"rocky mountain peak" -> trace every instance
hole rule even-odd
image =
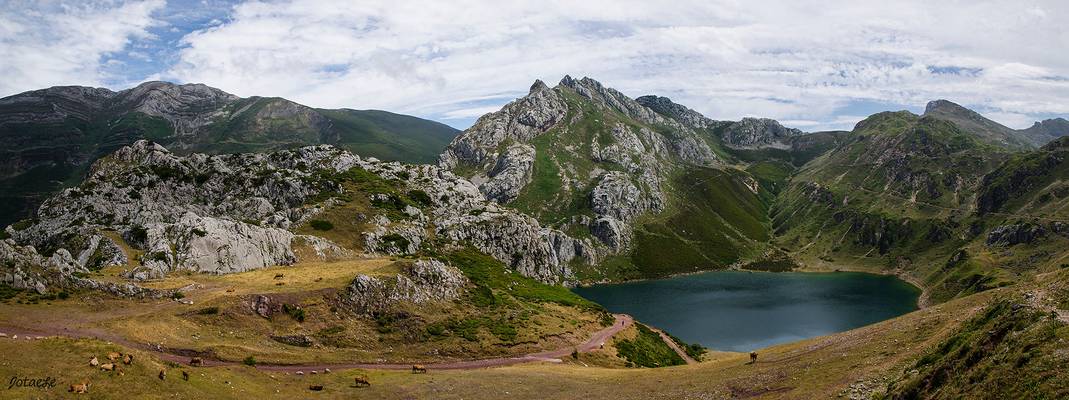
[[[635,99],[636,102],[655,111],[660,114],[678,121],[692,128],[697,129],[707,128],[716,126],[719,122],[708,118],[701,114],[687,107],[677,103],[666,97],[651,95],[645,95]]]
[[[1035,144],[1026,135],[991,120],[972,110],[950,101],[942,99],[928,102],[923,116],[941,119],[952,123],[965,132],[973,135],[988,143],[1012,149],[1023,149],[1034,148]]]
[[[536,79],[534,83],[531,86],[529,90],[529,94],[533,93],[547,90],[551,90],[542,80],[538,79]]]
[[[756,118],[746,117],[739,121],[731,124],[722,134],[725,143],[732,147],[741,148],[754,148],[767,147],[790,148],[789,138],[805,134],[801,130],[784,127],[776,120],[765,118]]]
[[[986,118],[977,112],[953,102],[943,99],[938,100],[930,101],[926,106],[923,116],[929,116],[946,119],[951,118],[966,119],[974,121],[981,124],[994,126],[995,125],[1004,130],[1010,129]]]
[[[1044,141],[1051,140],[1062,137],[1069,136],[1069,120],[1062,118],[1047,119],[1042,121],[1036,122],[1030,127],[1021,131],[1041,144]]]

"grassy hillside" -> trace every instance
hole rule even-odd
[[[644,278],[661,277],[673,274],[723,268],[733,263],[757,256],[769,238],[766,203],[745,184],[746,174],[739,171],[699,168],[687,170],[673,181],[677,195],[672,208],[661,215],[650,217],[635,233],[635,245],[631,260],[638,270],[638,277]]]
[[[92,383],[90,397],[152,398],[162,392],[185,398],[311,397],[324,398],[511,398],[515,399],[584,398],[648,399],[655,398],[751,398],[774,399],[827,398],[1064,398],[1067,392],[1065,372],[1067,323],[1050,318],[1050,311],[1068,312],[1069,304],[1052,302],[1051,298],[1065,298],[1064,273],[1012,288],[1007,288],[959,299],[851,331],[760,349],[758,362],[750,365],[748,355],[739,353],[712,353],[699,364],[650,369],[628,369],[606,361],[620,350],[611,341],[606,347],[574,358],[565,356],[560,363],[533,363],[506,367],[451,370],[432,368],[426,375],[402,371],[335,368],[331,373],[303,374],[246,366],[192,367],[158,359],[154,354],[100,341],[55,338],[38,340],[0,339],[0,351],[19,354],[19,362],[0,364],[0,373],[9,376],[53,376],[61,386],[48,390],[17,388],[7,390],[14,396],[61,396],[67,385],[87,379]],[[127,367],[123,376],[90,368],[86,360],[110,351],[131,352],[136,363]],[[352,384],[354,376],[366,376],[372,386],[359,389]],[[166,380],[156,378],[160,369],[167,371]],[[190,381],[181,380],[181,371],[189,372]],[[323,391],[308,390],[312,385],[323,385]]]
[[[385,160],[393,160],[411,163],[433,163],[445,147],[459,131],[440,123],[406,115],[377,110],[361,110],[339,109],[335,110],[317,109],[321,113],[333,123],[328,133],[332,136],[332,143],[362,156],[370,156]]]

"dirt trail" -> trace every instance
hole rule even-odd
[[[671,348],[688,364],[697,364],[698,362],[688,355],[667,333],[662,330],[650,327],[650,329],[658,333],[664,342]]]
[[[625,314],[614,314],[615,320],[614,324],[596,332],[585,342],[575,346],[514,357],[432,363],[425,363],[426,368],[437,369],[473,369],[517,364],[537,361],[560,362],[560,358],[570,355],[573,351],[588,352],[600,348],[610,338],[633,324],[633,318]],[[197,355],[194,350],[161,348],[147,344],[133,342],[112,334],[98,330],[82,329],[51,329],[39,330],[11,327],[0,327],[0,332],[7,334],[9,338],[17,335],[19,341],[23,338],[57,336],[77,338],[89,338],[108,341],[123,346],[153,352],[162,360],[186,364],[192,355]],[[305,364],[276,365],[262,364],[255,366],[260,370],[288,372],[322,370],[328,368],[336,370],[349,369],[383,369],[402,370],[411,368],[413,363],[399,364],[375,363],[309,363]],[[203,358],[204,366],[240,365],[240,363]]]

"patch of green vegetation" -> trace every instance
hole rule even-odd
[[[671,339],[690,357],[695,360],[700,360],[703,355],[709,351],[706,348],[697,343],[689,344],[685,342],[679,338],[666,332]]]
[[[317,219],[309,220],[309,226],[313,229],[320,231],[327,231],[331,230],[335,227],[331,222]]]
[[[485,290],[490,290],[492,296],[503,294],[522,300],[537,302],[550,302],[570,306],[601,310],[600,306],[573,293],[565,287],[545,284],[519,274],[507,268],[505,264],[473,248],[469,247],[449,254],[444,257],[445,261],[461,270],[475,286],[477,291],[483,291],[477,297],[487,298]]]
[[[301,307],[296,305],[286,304],[282,304],[282,311],[298,322],[304,322],[306,317],[305,310]]]
[[[11,224],[12,229],[16,231],[21,231],[26,229],[33,225],[34,221],[30,219],[23,219]]]
[[[257,360],[252,356],[247,356],[247,357],[243,359],[242,363],[245,365],[250,366],[254,366],[257,364]]]
[[[1069,371],[1060,367],[1064,362],[1059,355],[1058,345],[1069,336],[1069,327],[1052,318],[1044,312],[1031,308],[1020,298],[1004,298],[991,304],[981,313],[967,321],[952,335],[935,348],[922,356],[909,369],[916,370],[913,374],[905,370],[901,379],[888,385],[888,392],[882,398],[893,399],[1026,398],[1031,399],[1055,399],[1069,397]]]
[[[22,289],[18,289],[6,284],[0,284],[0,301],[5,301],[15,297],[24,291]]]
[[[618,340],[615,344],[618,354],[627,360],[630,366],[654,368],[685,364],[687,362],[664,342],[660,335],[641,323],[635,323],[638,333],[634,339],[628,340]]]
[[[387,246],[394,246],[401,251],[405,251],[410,245],[410,241],[401,235],[399,234],[393,233],[382,236],[382,243]]]
[[[196,312],[199,315],[215,315],[219,313],[219,307],[215,306],[211,307],[202,308]]]

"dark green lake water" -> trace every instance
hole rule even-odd
[[[641,321],[663,329],[689,343],[699,343],[711,349],[735,351],[748,351],[776,344],[843,331],[881,321],[916,310],[920,291],[915,287],[892,276],[845,272],[829,273],[776,273],[729,271],[719,271],[655,280],[575,288],[573,292],[605,306],[609,311],[629,314]]]

